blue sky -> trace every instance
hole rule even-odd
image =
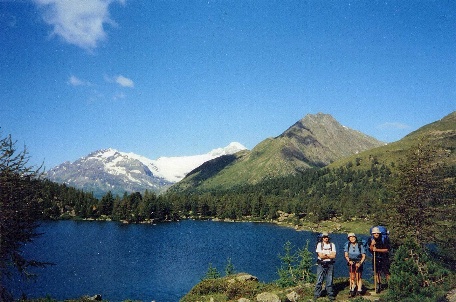
[[[236,140],[250,149],[263,140],[280,134],[307,114],[328,113],[344,125],[386,142],[397,141],[407,134],[456,110],[456,5],[454,1],[265,1],[261,0],[199,1],[158,0],[154,1],[126,0],[0,0],[0,124],[2,137],[11,134],[20,150],[25,144],[31,156],[30,164],[43,163],[49,169],[65,161],[73,161],[93,151],[110,147],[155,159],[161,156],[178,156],[202,154]]]

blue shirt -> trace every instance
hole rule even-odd
[[[364,245],[357,242],[354,244],[352,244],[349,240],[344,246],[344,252],[348,252],[348,255],[349,259],[355,260],[359,260],[362,258],[362,254],[365,254],[366,252],[365,247]]]

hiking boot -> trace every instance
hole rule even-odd
[[[362,296],[363,295],[362,291],[357,291],[356,295],[358,296]]]
[[[355,291],[353,290],[352,289],[349,293],[349,298],[355,297]]]
[[[376,286],[378,287],[375,289],[375,291],[378,295],[381,291],[381,284]]]

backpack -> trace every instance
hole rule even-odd
[[[362,239],[358,240],[357,241],[358,246],[359,254],[362,254],[361,246],[364,246],[364,251],[366,251],[367,250],[366,245],[367,243]],[[347,241],[344,246],[344,250],[348,250],[348,247],[350,243],[350,241]]]
[[[385,244],[385,241],[389,240],[389,232],[385,226],[376,226],[372,227],[371,227],[369,232],[371,235],[371,239],[373,239],[372,230],[375,227],[380,228],[379,229],[381,233],[382,244]]]
[[[318,244],[321,244],[321,247],[323,247],[322,244],[323,244],[322,240],[322,236],[323,238],[322,234],[318,234],[317,236],[317,240],[315,246],[315,250],[318,246]],[[329,241],[330,245],[330,251],[332,251],[332,243],[330,242]]]

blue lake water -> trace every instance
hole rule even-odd
[[[288,240],[297,248],[303,248],[308,238],[313,252],[316,238],[316,233],[299,231],[266,223],[236,223],[186,220],[180,222],[164,223],[156,225],[124,225],[113,222],[81,222],[69,221],[47,222],[42,224],[39,231],[45,233],[24,248],[25,254],[38,260],[52,262],[56,264],[36,271],[38,278],[31,282],[14,281],[16,289],[24,291],[29,298],[44,297],[48,295],[55,299],[61,300],[90,295],[101,294],[104,299],[111,301],[122,301],[127,299],[158,302],[177,301],[199,282],[206,273],[210,262],[222,275],[229,257],[238,272],[246,272],[256,276],[262,282],[270,282],[278,279],[277,270],[280,265],[279,254],[283,254],[283,246]],[[332,234],[332,240],[336,245],[338,252],[335,276],[348,276],[342,250],[346,239],[346,234]],[[370,265],[368,260],[365,270],[365,278],[371,278]]]

